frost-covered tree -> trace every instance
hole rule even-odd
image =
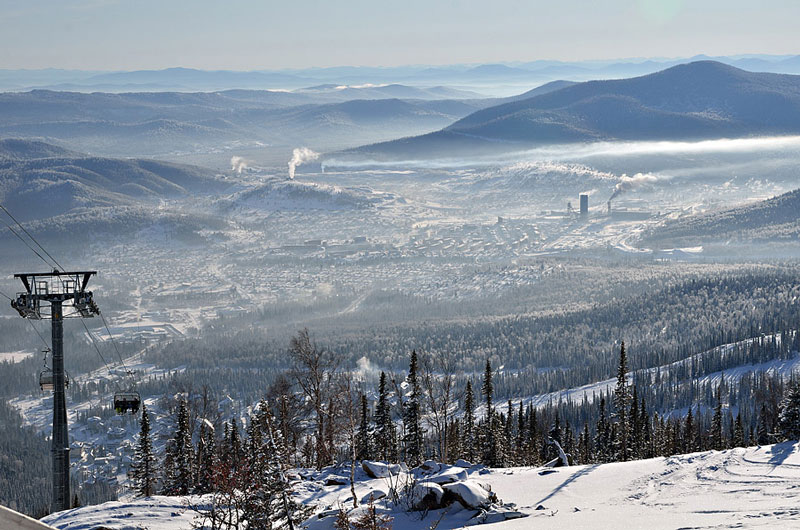
[[[358,430],[356,434],[356,456],[358,460],[369,460],[373,458],[372,443],[372,435],[370,425],[369,411],[366,394],[361,393],[359,402],[360,414],[360,420]]]
[[[411,358],[409,366],[409,372],[406,380],[410,391],[408,396],[404,404],[404,412],[403,419],[405,430],[405,436],[404,441],[406,460],[409,465],[416,466],[422,463],[424,447],[424,433],[421,423],[421,390],[418,375],[419,366],[417,354],[414,349],[411,354]]]
[[[778,423],[778,427],[781,438],[785,440],[800,440],[800,382],[796,381],[790,385],[786,394],[780,405],[780,411]]]
[[[498,429],[497,420],[493,405],[494,388],[492,379],[493,374],[490,362],[487,358],[485,367],[482,388],[486,410],[483,426],[482,440],[483,444],[483,463],[489,466],[497,466],[500,462],[500,452],[498,446]]]
[[[375,411],[376,434],[375,437],[375,450],[376,454],[379,459],[391,462],[395,461],[397,453],[396,442],[396,428],[391,415],[391,408],[388,399],[387,378],[385,372],[381,372],[378,391],[378,399]]]
[[[182,397],[179,401],[175,428],[173,437],[167,442],[164,469],[163,493],[167,495],[187,495],[193,488],[193,477],[194,449],[192,443],[192,430],[189,424],[189,416],[186,402]]]
[[[475,451],[476,436],[475,429],[475,404],[471,381],[467,379],[464,402],[464,416],[462,432],[462,443],[464,455],[468,461],[473,462],[476,456]]]
[[[153,452],[152,441],[150,434],[150,420],[146,405],[142,405],[142,417],[140,423],[140,430],[139,437],[135,451],[134,461],[131,469],[130,477],[133,482],[135,491],[138,496],[149,497],[154,493],[156,481],[156,459]]]
[[[627,381],[627,359],[624,340],[621,344],[616,386],[614,392],[615,424],[615,428],[614,450],[615,456],[618,461],[625,461],[629,459],[630,455],[630,445],[631,429],[628,412],[630,399]]]
[[[596,434],[594,443],[595,447],[595,457],[598,462],[603,463],[610,461],[612,453],[612,447],[611,426],[606,415],[606,404],[605,397],[601,395],[599,406],[599,417],[596,426]]]
[[[724,444],[722,420],[722,410],[721,389],[722,385],[721,384],[717,387],[716,394],[716,403],[712,419],[710,436],[711,448],[716,450],[720,450],[724,449]]]

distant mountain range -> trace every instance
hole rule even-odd
[[[749,72],[714,61],[701,61],[673,67],[650,75],[627,79],[583,82],[477,111],[434,133],[359,148],[352,153],[379,158],[449,156],[478,152],[519,150],[538,145],[593,141],[634,140],[690,140],[726,137],[800,134],[800,76]]]
[[[643,235],[641,243],[646,246],[665,248],[714,243],[728,243],[741,244],[755,242],[785,242],[795,244],[800,240],[800,188],[779,196],[747,205],[722,210],[706,214],[687,217],[668,222],[651,230]]]
[[[455,98],[472,94],[443,87],[421,88],[392,85],[379,87],[348,87],[320,86],[297,92],[236,90],[209,93],[149,92],[123,94],[58,92],[40,90],[16,93],[0,93],[0,137],[19,137],[37,139],[108,156],[155,156],[186,152],[214,152],[223,147],[281,145],[291,148],[306,144],[316,149],[340,148],[439,129],[476,110],[492,104],[495,100]]]
[[[374,85],[397,84],[421,86],[445,85],[488,89],[495,95],[505,95],[515,92],[517,87],[537,85],[558,79],[577,81],[606,78],[621,78],[649,74],[678,64],[701,60],[714,60],[751,71],[800,74],[800,56],[785,55],[781,56],[752,54],[750,55],[710,57],[703,55],[681,58],[637,58],[602,61],[578,61],[570,62],[546,60],[500,64],[462,64],[435,66],[362,67],[352,66],[273,71],[213,71],[179,67],[156,70],[123,71],[109,72],[47,69],[39,70],[0,70],[0,90],[28,90],[36,88],[89,92],[172,91],[213,91],[233,89],[296,89],[321,85]]]

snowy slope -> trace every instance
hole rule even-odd
[[[505,530],[526,529],[600,529],[638,528],[659,529],[695,528],[800,528],[800,452],[794,442],[771,446],[740,448],[719,452],[713,451],[624,463],[559,468],[542,475],[542,468],[520,468],[498,469],[489,472],[473,469],[470,478],[489,485],[502,501],[514,504],[529,517],[496,523],[493,527]],[[57,513],[43,520],[62,530],[86,530],[100,526],[116,530],[189,530],[194,515],[185,508],[186,502],[180,498],[155,497],[131,502],[114,502]],[[314,503],[318,512],[347,503],[350,496],[349,484],[324,486],[321,482],[301,483],[297,489],[304,502]],[[430,511],[424,519],[396,508],[392,512],[395,530],[426,529],[440,517],[442,510]],[[442,530],[460,528],[469,523],[474,512],[461,508],[448,510],[437,528]],[[360,497],[372,490],[386,489],[385,478],[359,481],[356,494]],[[313,520],[313,529],[332,529],[333,517]],[[378,503],[379,507],[389,509],[388,505]]]

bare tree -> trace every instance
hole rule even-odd
[[[333,384],[340,362],[340,357],[328,350],[319,347],[310,338],[308,329],[304,329],[291,339],[289,351],[293,365],[291,374],[303,392],[314,412],[315,418],[316,458],[316,467],[320,470],[323,466],[331,463],[334,450],[332,443],[332,426],[333,417],[331,409]]]
[[[354,508],[358,508],[358,502],[355,489],[355,468],[357,456],[356,443],[356,430],[358,422],[358,412],[359,392],[355,390],[354,375],[349,371],[338,376],[337,392],[336,393],[340,417],[344,419],[347,441],[350,451],[350,485]]]
[[[443,462],[448,462],[448,426],[454,404],[458,402],[459,398],[456,394],[455,387],[456,360],[455,355],[449,352],[444,352],[434,356],[427,354],[422,354],[420,363],[421,383],[423,393],[427,402],[429,414],[425,416],[426,420],[436,433],[438,453]]]

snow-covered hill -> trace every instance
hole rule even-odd
[[[534,528],[541,529],[602,529],[637,528],[660,529],[694,528],[800,528],[800,452],[796,443],[788,442],[777,445],[705,452],[631,462],[550,469],[536,468],[513,468],[486,470],[478,467],[471,468],[470,479],[489,486],[504,503],[513,503],[526,517],[497,523],[495,527],[507,530]],[[194,517],[183,498],[154,497],[130,502],[114,502],[56,513],[43,520],[62,530],[86,530],[99,527],[117,530],[189,530]],[[453,504],[441,518],[442,510],[431,510],[425,517],[379,501],[377,507],[393,516],[395,530],[427,529],[441,517],[440,530],[460,528],[473,522],[475,512]],[[328,471],[296,485],[299,500],[314,504],[316,513],[352,503],[349,484],[327,485],[321,479],[332,474]],[[366,479],[362,475],[356,490],[359,497],[387,488],[386,479]],[[315,529],[332,528],[334,517],[319,518],[314,516],[311,520]]]

